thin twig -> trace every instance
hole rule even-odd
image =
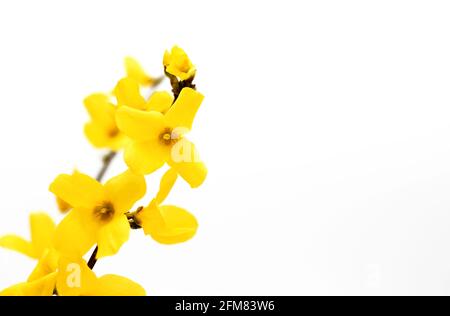
[[[94,267],[97,261],[97,258],[96,258],[98,251],[98,246],[96,246],[96,247],[91,255],[91,256],[88,262],[88,267],[92,270]]]
[[[185,80],[179,81],[177,77],[167,72],[166,67],[164,71],[170,82],[172,88],[172,92],[174,96],[174,99],[173,103],[175,103],[181,92],[184,88],[191,88],[195,90],[196,90],[196,86],[193,82],[196,76],[192,76],[192,77]]]
[[[103,163],[102,167],[98,173],[96,179],[97,181],[101,182],[103,178],[111,163],[117,154],[115,151],[111,151],[103,157]]]
[[[162,81],[166,78],[163,76],[159,76],[161,77],[158,77],[153,80],[153,84],[151,86],[152,89],[155,89],[158,85],[162,83]]]

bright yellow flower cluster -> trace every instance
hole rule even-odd
[[[164,72],[169,77],[173,92],[153,91],[148,99],[141,94],[142,89],[153,88],[162,81],[148,76],[137,61],[129,57],[125,59],[126,76],[120,79],[110,95],[106,93],[95,93],[85,99],[84,104],[90,118],[84,129],[87,139],[97,148],[109,149],[111,153],[105,156],[104,164],[96,179],[77,171],[70,174],[60,174],[50,185],[49,190],[56,196],[58,208],[67,215],[56,226],[50,217],[43,213],[35,213],[30,215],[31,242],[15,235],[6,235],[0,239],[0,246],[17,251],[39,261],[26,281],[3,290],[2,295],[145,295],[144,288],[129,279],[115,275],[96,276],[92,270],[97,260],[104,257],[115,255],[129,238],[131,229],[142,229],[144,233],[161,244],[173,244],[187,241],[195,235],[198,225],[196,218],[184,208],[163,204],[180,175],[192,188],[198,187],[206,180],[207,168],[200,159],[194,144],[185,137],[192,127],[195,116],[203,100],[203,95],[198,92],[192,83],[196,70],[186,53],[176,45],[170,52],[166,52],[163,59]],[[159,190],[147,206],[134,207],[147,193],[146,176],[167,164],[168,168],[161,180]],[[101,180],[117,151],[124,149],[124,158],[129,169],[102,184]],[[96,247],[87,263],[82,257]]]

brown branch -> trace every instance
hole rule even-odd
[[[151,86],[152,89],[155,89],[158,85],[162,83],[162,82],[165,78],[164,76],[160,76],[160,77],[155,78]]]
[[[96,246],[96,247],[91,255],[90,259],[89,260],[87,265],[92,271],[97,261],[97,258],[96,258],[98,251],[98,246]]]
[[[185,80],[179,81],[177,77],[169,73],[165,69],[164,71],[166,76],[169,78],[172,89],[172,92],[174,96],[174,102],[176,101],[179,95],[184,88],[191,88],[195,90],[196,90],[196,85],[193,83],[195,76],[192,77]]]
[[[99,182],[101,182],[105,174],[113,160],[117,154],[117,152],[113,151],[111,151],[103,157],[103,163],[102,167],[98,173],[96,179]]]

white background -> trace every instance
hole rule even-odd
[[[419,294],[450,294],[450,286],[450,4],[446,1],[209,1],[0,1],[0,149],[0,234],[17,233],[28,237],[28,212],[43,209],[59,220],[52,195],[46,189],[56,175],[76,168],[93,176],[98,170],[102,153],[92,148],[84,138],[81,128],[88,118],[81,101],[92,92],[109,91],[123,74],[122,58],[128,54],[139,58],[151,74],[160,75],[163,50],[177,43],[184,48],[198,67],[197,86],[205,96],[191,135],[211,173],[203,186],[195,191],[179,180],[168,202],[187,208],[198,217],[201,226],[195,239],[182,245],[167,248],[136,231],[117,256],[100,261],[94,270],[99,274],[118,273],[140,282],[151,295]],[[21,255],[0,249],[0,288],[25,280],[35,263]],[[140,204],[147,203],[156,190],[161,171],[149,177],[149,196]],[[108,176],[124,171],[123,159],[117,159]]]

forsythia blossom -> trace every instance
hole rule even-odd
[[[12,286],[0,292],[0,296],[49,296],[55,293],[62,296],[143,296],[147,293],[140,285],[124,277],[116,275],[110,274],[98,278],[93,271],[89,268],[84,260],[80,258],[76,259],[74,258],[62,257],[58,262],[58,267],[53,271],[35,280],[30,280]]]
[[[46,213],[32,213],[30,216],[31,241],[28,241],[21,237],[16,235],[7,235],[0,238],[0,246],[9,249],[19,252],[35,259],[39,259],[50,246],[54,236],[55,229],[55,225],[52,219]]]
[[[59,295],[66,296],[142,296],[146,294],[144,289],[138,284],[124,277],[110,274],[98,278],[92,270],[87,265],[85,261],[81,258],[77,259],[62,258],[59,260],[58,271],[56,278],[56,288]]]
[[[192,63],[188,56],[184,51],[184,50],[177,46],[174,46],[171,51],[172,52],[166,51],[163,60],[163,64],[167,72],[172,75],[177,77],[181,80],[186,80],[191,78],[195,76],[196,70],[195,66]]]
[[[200,159],[194,144],[185,138],[185,134],[190,130],[196,113],[203,99],[203,95],[190,88],[184,88],[175,102],[165,114],[155,111],[143,111],[128,107],[120,107],[115,115],[119,129],[133,141],[125,150],[125,160],[130,169],[141,174],[150,174],[167,163],[173,168],[193,187],[199,187],[206,178],[207,172],[206,166]]]
[[[124,277],[112,274],[97,277],[92,270],[98,259],[116,254],[124,243],[128,241],[131,230],[141,229],[159,243],[164,244],[182,243],[192,238],[197,232],[198,222],[191,213],[180,207],[164,203],[180,175],[193,188],[197,188],[205,181],[207,174],[206,165],[200,160],[196,147],[184,136],[191,130],[195,116],[204,98],[193,82],[197,70],[185,52],[175,45],[170,52],[166,51],[163,60],[165,74],[169,79],[173,91],[152,91],[161,80],[148,75],[137,61],[129,56],[125,60],[126,75],[118,81],[111,93],[94,93],[84,99],[84,105],[91,120],[84,125],[85,136],[95,148],[111,150],[103,160],[103,165],[95,179],[78,171],[57,176],[48,188],[54,194],[62,220],[56,225],[50,217],[43,213],[32,213],[30,217],[31,241],[16,235],[7,235],[0,238],[0,247],[17,251],[38,261],[26,280],[0,291],[0,295],[11,296],[21,295],[44,296],[95,296],[104,295],[137,296],[146,295],[145,290],[138,284]],[[142,206],[135,208],[135,204],[146,196],[147,187],[146,176],[166,165],[170,166],[160,181],[159,190],[153,199]],[[123,149],[128,169],[105,182],[101,181],[117,152]],[[95,247],[88,262],[82,258]],[[151,93],[143,93],[148,87]]]
[[[121,149],[126,144],[127,138],[121,133],[117,127],[115,119],[116,106],[110,101],[110,97],[105,94],[98,93],[88,96],[84,101],[85,107],[91,117],[91,121],[85,124],[84,133],[92,145],[98,148],[108,148],[115,151]]]
[[[135,59],[131,57],[126,57],[124,61],[125,68],[127,76],[127,78],[129,78],[133,79],[143,86],[150,86],[154,85],[156,80],[147,74],[143,69],[139,62]]]
[[[86,136],[93,146],[97,148],[107,148],[116,151],[122,149],[127,143],[127,139],[118,129],[115,120],[115,112],[118,106],[124,105],[140,108],[142,104],[147,103],[140,95],[140,88],[151,86],[157,83],[153,78],[146,74],[138,62],[133,57],[126,57],[125,62],[126,76],[117,83],[112,98],[109,94],[103,93],[94,93],[85,98],[84,103],[86,109],[91,119],[85,126],[84,131]],[[114,96],[116,102],[114,103]]]
[[[113,255],[118,251],[123,243],[127,241],[129,237],[130,227],[125,213],[129,211],[135,203],[145,195],[146,185],[144,177],[135,174],[130,171],[126,172],[109,180],[104,186],[89,176],[76,172],[71,175],[59,175],[50,186],[50,191],[74,207],[56,228],[54,243],[55,249],[60,253],[83,256],[94,244],[98,244],[97,258]]]
[[[172,244],[184,242],[192,238],[196,233],[198,225],[196,218],[184,209],[176,206],[168,205],[161,205],[164,201],[170,192],[177,179],[177,172],[173,169],[169,169],[163,177],[160,184],[160,190],[156,196],[147,207],[138,212],[137,217],[137,221],[143,228],[145,234],[149,235],[156,241],[163,244]]]

